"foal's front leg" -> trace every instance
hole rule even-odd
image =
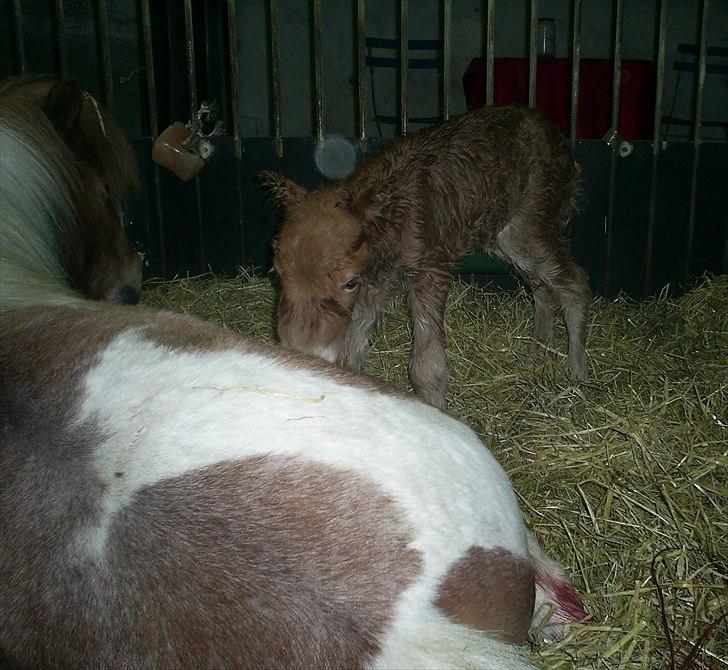
[[[339,364],[351,369],[360,370],[364,368],[368,351],[370,338],[376,324],[378,317],[392,293],[392,287],[385,283],[366,283],[361,286],[352,311],[344,338],[343,345],[338,360]]]
[[[444,317],[445,304],[450,285],[450,274],[446,271],[437,271],[412,277],[407,280],[414,338],[412,356],[410,364],[410,379],[417,394],[435,407],[444,408],[448,372],[445,348]]]

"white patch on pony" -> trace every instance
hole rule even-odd
[[[529,663],[519,647],[494,640],[482,632],[453,622],[436,612],[424,612],[420,611],[407,618],[396,617],[381,646],[381,651],[370,666],[370,670],[420,670],[426,668],[435,668],[439,670],[479,670],[488,669],[531,670],[535,667]]]
[[[402,617],[418,616],[431,605],[438,584],[449,568],[470,546],[501,547],[520,557],[527,556],[525,533],[514,493],[503,470],[469,427],[420,401],[353,387],[314,370],[297,369],[273,357],[236,350],[186,352],[172,350],[143,338],[143,330],[128,330],[118,335],[99,356],[98,364],[87,373],[83,401],[77,420],[94,422],[105,438],[95,450],[93,468],[106,487],[99,524],[86,528],[78,539],[83,548],[102,560],[109,529],[116,513],[128,505],[137,491],[164,480],[223,461],[235,461],[262,455],[293,456],[356,472],[374,482],[401,505],[411,527],[412,547],[421,552],[424,570],[403,598]]]
[[[68,194],[68,181],[71,177],[68,167],[62,164],[58,154],[48,150],[59,141],[46,127],[47,123],[41,115],[30,117],[4,109],[0,121],[0,248],[0,310],[34,303],[55,304],[70,304],[80,300],[67,285],[66,275],[59,258],[55,231],[63,221],[73,221],[73,206]]]

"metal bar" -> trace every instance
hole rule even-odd
[[[495,0],[487,0],[486,25],[486,105],[493,105],[494,76],[494,4]]]
[[[145,70],[145,78],[147,97],[147,110],[149,130],[152,142],[156,139],[158,132],[158,126],[156,92],[154,64],[151,22],[148,0],[141,0],[142,37],[144,46]],[[166,250],[164,242],[164,224],[159,167],[154,163],[152,176],[154,189],[154,200],[159,236],[160,273],[166,277]]]
[[[623,4],[623,0],[617,0],[616,6],[615,29],[614,54],[612,94],[612,113],[611,120],[612,128],[618,130],[621,81],[622,40]]]
[[[622,30],[623,8],[623,0],[617,0],[615,11],[614,50],[613,67],[612,106],[611,123],[613,129],[618,130],[621,74]],[[609,172],[609,194],[606,227],[605,271],[604,282],[604,292],[608,293],[611,282],[611,264],[613,219],[614,213],[614,186],[616,171],[617,154],[613,149],[610,155]]]
[[[443,120],[448,120],[450,116],[451,58],[451,21],[452,11],[451,0],[443,0],[443,26],[442,41],[443,45],[442,98],[442,116]]]
[[[194,43],[194,30],[191,0],[184,0],[185,36],[187,73],[190,114],[190,119],[194,118],[198,108]]]
[[[144,47],[145,69],[145,75],[147,95],[147,109],[150,134],[154,140],[158,134],[158,127],[156,89],[151,21],[149,7],[149,0],[141,0],[142,24],[142,31]]]
[[[538,0],[531,0],[530,7],[529,51],[528,94],[528,103],[529,107],[535,107],[536,103],[536,86],[537,64],[537,37],[538,15]]]
[[[24,75],[26,71],[26,65],[24,45],[23,27],[22,12],[19,0],[12,0],[12,15],[13,29],[16,51],[17,74]]]
[[[322,17],[321,0],[313,0],[314,45],[313,43],[314,65],[315,89],[315,115],[316,137],[319,142],[323,140],[324,134],[324,122],[323,99],[324,92],[323,85],[322,50]]]
[[[237,28],[236,11],[236,0],[228,0],[227,6],[228,14],[228,35],[230,84],[231,112],[233,127],[233,140],[236,176],[236,184],[238,211],[238,223],[240,234],[240,244],[241,264],[245,264],[245,233],[243,223],[242,167],[242,148],[240,132],[239,100]]]
[[[58,70],[60,78],[65,78],[67,74],[66,51],[65,11],[64,10],[63,0],[54,0],[54,12],[56,32],[56,42],[58,66]]]
[[[576,143],[577,137],[579,95],[580,73],[581,41],[580,28],[581,30],[581,0],[574,0],[573,7],[572,61],[571,101],[570,118],[570,142],[573,150]]]
[[[407,123],[408,119],[407,106],[407,90],[409,61],[408,54],[409,26],[408,0],[400,0],[400,106],[400,135],[407,135]]]
[[[281,104],[280,81],[280,57],[278,11],[278,4],[277,0],[269,0],[270,39],[271,49],[271,83],[272,115],[273,119],[275,148],[278,158],[283,158],[283,148],[281,124]]]
[[[141,0],[142,36],[144,47],[146,89],[147,93],[147,110],[150,135],[153,143],[158,135],[158,119],[154,62],[152,32],[149,5],[149,0]],[[154,163],[152,176],[154,191],[154,200],[159,236],[160,271],[162,276],[166,276],[167,263],[166,258],[166,248],[164,242],[164,222],[159,167]]]
[[[703,101],[707,54],[707,39],[709,4],[709,0],[702,0],[702,13],[698,70],[694,108],[692,137],[693,147],[693,155],[691,179],[690,209],[688,231],[685,253],[685,267],[684,274],[686,278],[690,275],[694,242],[698,176],[697,175],[700,157]]]
[[[184,0],[185,36],[187,73],[188,77],[188,88],[190,115],[191,120],[195,118],[198,107],[195,58],[194,27],[192,9],[192,0]],[[206,256],[205,247],[200,179],[198,174],[195,178],[195,195],[197,226],[199,239],[199,253],[198,257],[201,271],[206,271]]]
[[[665,0],[659,0],[658,11],[659,11],[656,88],[653,124],[652,157],[652,164],[648,224],[645,255],[644,282],[643,296],[647,297],[650,293],[656,212],[658,175],[659,165],[659,155],[661,147],[660,134],[665,66],[666,40],[666,25],[667,13]]]
[[[106,0],[98,0],[98,37],[101,55],[103,75],[103,97],[105,105],[109,110],[113,104],[113,77],[111,64],[110,43],[108,18],[107,5]]]
[[[358,116],[360,145],[363,152],[367,152],[366,103],[365,69],[366,65],[366,31],[365,8],[365,0],[357,0],[357,54]]]

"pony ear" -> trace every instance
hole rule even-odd
[[[272,171],[266,171],[258,174],[256,180],[266,188],[268,189],[270,197],[279,209],[286,210],[301,200],[307,192],[305,188],[295,183],[294,181],[283,175]]]
[[[84,94],[75,81],[71,80],[64,80],[54,84],[47,95],[43,107],[44,112],[61,136],[69,136],[78,122],[84,103]]]

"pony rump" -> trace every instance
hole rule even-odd
[[[73,194],[79,191],[79,176],[72,153],[59,139],[52,125],[38,106],[23,98],[8,99],[0,93],[0,174],[2,178],[0,197],[0,310],[40,302],[52,304],[73,302],[79,299],[68,285],[66,268],[59,252],[59,239],[73,237],[77,227],[77,214]]]

